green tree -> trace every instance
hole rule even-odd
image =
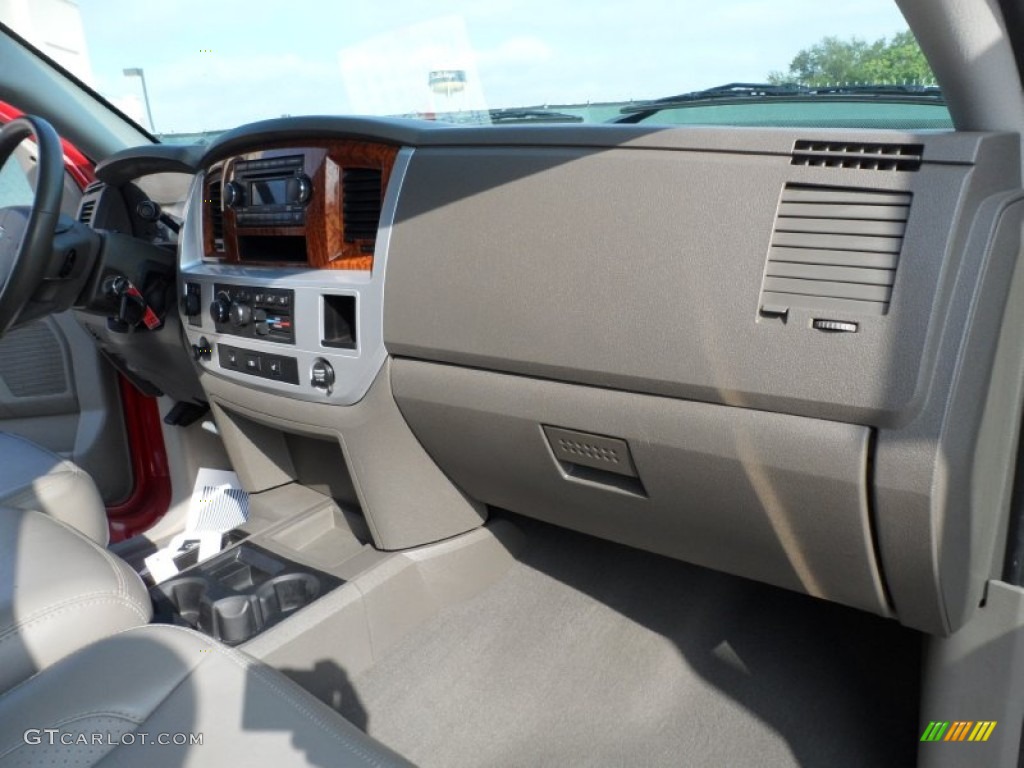
[[[845,40],[831,36],[823,38],[820,42],[799,52],[792,61],[787,72],[773,72],[768,75],[768,82],[775,84],[794,82],[810,86],[862,84],[934,84],[935,78],[911,31],[907,30],[871,43],[855,37]]]

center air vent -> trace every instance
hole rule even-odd
[[[888,309],[911,202],[911,193],[871,191],[818,186],[786,184],[774,225],[759,305],[761,315],[785,315],[792,307],[833,312],[883,315]]]
[[[791,165],[890,171],[915,171],[921,168],[923,145],[917,144],[896,144],[797,140],[793,147]]]
[[[209,218],[214,252],[219,253],[224,252],[224,230],[222,196],[222,177],[218,174],[209,178],[204,198],[206,214]]]
[[[351,243],[375,240],[381,215],[382,197],[382,174],[380,169],[354,168],[345,168],[342,173],[343,219],[344,241]],[[372,254],[372,243],[369,250]]]

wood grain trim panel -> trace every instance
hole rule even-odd
[[[342,177],[345,169],[354,168],[379,170],[381,174],[381,197],[383,201],[398,152],[398,146],[361,141],[324,141],[310,140],[297,145],[291,143],[269,146],[260,151],[243,154],[225,161],[223,168],[223,181],[234,179],[233,165],[240,160],[262,159],[299,154],[303,155],[303,170],[312,180],[313,193],[306,210],[305,227],[239,227],[235,211],[225,207],[223,214],[225,253],[212,253],[212,227],[208,206],[204,204],[204,242],[207,255],[223,256],[226,262],[256,266],[271,265],[267,260],[250,261],[240,258],[239,235],[268,237],[281,236],[304,236],[306,240],[306,266],[317,269],[372,270],[375,238],[363,238],[352,241],[345,240],[344,203]]]
[[[316,231],[311,229],[307,220],[307,236],[309,264],[315,268],[361,270],[372,270],[375,238],[363,239],[347,242],[344,236],[345,230],[342,174],[346,168],[372,169],[381,171],[381,200],[384,197],[398,151],[397,147],[366,142],[352,141],[328,145],[326,156],[320,170],[320,177],[314,181],[314,189],[321,189],[324,208],[321,218],[313,218],[313,222],[320,224]]]

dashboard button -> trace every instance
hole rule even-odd
[[[259,374],[261,370],[261,361],[259,355],[246,355],[244,360],[245,370],[250,373]]]
[[[268,373],[271,377],[280,378],[282,374],[282,361],[276,358],[268,358]]]
[[[231,349],[227,351],[225,357],[226,363],[229,367],[236,368],[238,367],[238,354],[235,350]]]
[[[268,335],[270,330],[267,320],[267,314],[265,310],[261,308],[258,308],[253,311],[253,321],[256,334],[262,336]]]

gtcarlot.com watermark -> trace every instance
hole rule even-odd
[[[78,732],[52,728],[44,729],[27,729],[22,736],[26,745],[70,746],[120,746],[143,745],[168,746],[201,746],[203,742],[203,733],[165,733],[131,732],[121,733],[99,732]]]

